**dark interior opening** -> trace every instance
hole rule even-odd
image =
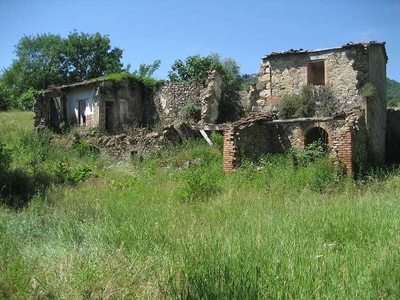
[[[114,102],[110,101],[106,101],[105,121],[105,129],[111,131],[113,130],[114,120]]]
[[[323,128],[317,127],[315,127],[308,131],[307,135],[306,133],[305,141],[305,145],[306,147],[315,142],[320,141],[321,141],[325,151],[329,150],[328,149],[328,134]]]
[[[325,72],[324,61],[320,61],[316,62],[312,62],[308,63],[307,74],[307,78],[308,84],[319,85],[325,85]]]

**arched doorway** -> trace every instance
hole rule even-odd
[[[315,142],[320,141],[321,141],[322,144],[325,151],[329,150],[328,149],[328,134],[323,128],[319,127],[313,127],[315,128],[311,128],[306,134],[305,137],[305,141],[304,143],[305,147],[306,147]]]

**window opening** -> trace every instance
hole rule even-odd
[[[308,63],[307,72],[307,78],[308,84],[319,85],[325,85],[325,70],[324,61],[319,61],[315,62],[310,62]]]

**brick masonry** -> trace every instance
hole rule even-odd
[[[256,161],[262,155],[268,153],[281,153],[292,147],[302,149],[305,145],[307,134],[314,128],[322,129],[327,133],[328,137],[327,143],[329,155],[334,162],[343,164],[348,174],[355,172],[354,165],[367,164],[366,141],[366,129],[363,114],[353,114],[344,119],[334,119],[316,122],[311,119],[304,119],[296,121],[274,123],[273,121],[268,123],[256,122],[251,123],[247,126],[242,127],[233,125],[224,131],[224,137],[223,167],[225,175],[231,173],[240,161],[240,155],[244,155]]]

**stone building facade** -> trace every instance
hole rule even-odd
[[[189,104],[198,108],[200,112],[199,121],[203,123],[216,122],[219,110],[219,104],[223,96],[224,82],[218,72],[213,71],[207,79],[188,83],[164,82],[160,83],[156,91],[133,79],[128,77],[118,82],[110,79],[92,80],[80,83],[50,88],[38,94],[34,102],[35,120],[35,126],[43,126],[58,129],[60,124],[75,125],[97,128],[102,131],[115,132],[121,131],[125,125],[133,127],[144,127],[160,122],[165,125],[182,122],[182,108]]]
[[[361,165],[373,163],[381,166],[385,161],[387,115],[386,98],[386,70],[387,56],[384,43],[372,42],[354,44],[350,43],[340,47],[311,51],[301,50],[291,50],[279,53],[274,52],[263,57],[258,75],[259,81],[249,89],[249,98],[255,115],[247,121],[243,120],[233,123],[225,130],[224,147],[224,172],[228,173],[233,170],[238,162],[241,153],[255,160],[264,153],[275,153],[291,147],[302,148],[311,142],[320,139],[326,143],[329,154],[333,159],[342,161],[350,174]],[[285,95],[297,94],[308,84],[316,86],[329,86],[336,102],[336,111],[334,115],[321,118],[309,118],[286,120],[278,120],[274,113],[278,112],[279,103]]]

